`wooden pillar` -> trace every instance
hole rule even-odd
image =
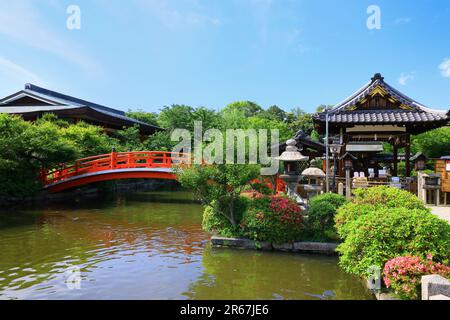
[[[411,147],[410,142],[410,135],[408,135],[407,138],[405,149],[405,171],[406,171],[405,175],[406,177],[410,177],[411,175],[410,158],[410,151]]]
[[[346,188],[345,186],[346,192],[346,198],[349,199],[351,198],[351,181],[350,172],[350,168],[346,168],[345,170],[346,174],[345,173],[346,177],[345,183],[346,181]]]
[[[396,144],[394,144],[393,147],[393,171],[392,176],[397,176],[398,162],[398,148]]]

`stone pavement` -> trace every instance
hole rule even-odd
[[[450,207],[440,207],[430,206],[432,213],[438,216],[443,219],[447,220],[450,224]]]

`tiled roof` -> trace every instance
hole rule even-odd
[[[329,122],[342,123],[397,123],[420,122],[425,122],[447,120],[447,115],[440,113],[435,113],[415,111],[406,111],[397,110],[399,111],[389,110],[374,110],[372,111],[362,111],[346,112],[330,113],[329,118]],[[325,114],[322,114],[319,120],[325,121]]]
[[[36,112],[48,112],[62,110],[85,108],[88,108],[108,116],[113,117],[132,124],[137,124],[152,129],[161,130],[161,128],[142,121],[137,120],[126,116],[125,112],[120,110],[115,109],[87,101],[66,95],[30,84],[26,84],[25,89],[13,95],[0,100],[0,113],[20,114]],[[8,102],[11,100],[22,95],[26,95],[47,101],[50,105],[28,106],[8,106]]]
[[[385,82],[383,77],[379,74],[375,74],[371,81],[365,85],[352,95],[340,103],[328,110],[329,117],[329,121],[335,123],[397,123],[445,121],[450,119],[450,111],[436,110],[428,108],[400,92]],[[351,111],[357,106],[357,104],[367,98],[377,86],[402,105],[411,110],[396,109],[358,110]],[[326,120],[326,113],[322,112],[314,115],[314,119],[322,122]]]

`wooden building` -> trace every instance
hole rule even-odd
[[[106,133],[110,133],[123,128],[138,125],[142,135],[149,135],[161,130],[159,127],[127,117],[123,111],[115,109],[77,98],[53,91],[30,84],[26,84],[24,89],[0,100],[0,113],[5,113],[19,115],[25,120],[32,121],[46,113],[52,113],[63,119],[73,122],[82,120],[88,123],[103,127]]]
[[[376,155],[384,151],[385,143],[391,144],[393,151],[392,160],[392,175],[397,177],[398,169],[398,160],[399,149],[404,149],[404,156],[406,176],[410,176],[411,170],[411,163],[410,136],[428,131],[449,124],[450,111],[434,110],[423,105],[403,94],[385,82],[381,74],[377,73],[368,83],[342,102],[323,112],[315,114],[313,118],[316,130],[321,134],[325,134],[328,117],[329,143],[339,143],[342,147],[338,156],[341,159],[343,154],[350,153],[357,158],[353,161],[354,171],[363,171],[368,177],[370,171],[378,175],[379,164]],[[340,159],[338,163],[337,175],[344,176],[344,160]]]

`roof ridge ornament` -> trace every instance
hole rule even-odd
[[[382,77],[381,73],[375,73],[373,77],[371,79],[372,82],[375,82],[377,80],[384,81],[384,77]]]

